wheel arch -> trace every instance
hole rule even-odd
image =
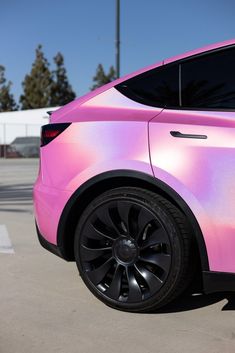
[[[70,198],[65,207],[60,218],[57,234],[57,244],[64,259],[68,261],[74,261],[74,235],[78,219],[82,213],[83,209],[88,205],[90,201],[104,192],[110,189],[125,186],[129,186],[140,187],[157,193],[167,199],[182,211],[188,219],[194,235],[196,242],[200,258],[201,269],[204,271],[209,271],[209,266],[207,252],[205,243],[202,232],[195,216],[190,208],[177,192],[160,180],[152,176],[139,171],[127,170],[116,170],[114,171],[104,172],[90,179],[79,187]]]

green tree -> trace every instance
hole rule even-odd
[[[5,67],[1,65],[0,66],[0,112],[13,111],[17,110],[18,108],[13,96],[10,92],[11,87],[12,85],[11,81],[8,81],[7,83],[5,76]]]
[[[30,109],[46,107],[50,106],[51,98],[52,74],[49,69],[49,64],[43,53],[41,44],[36,49],[36,57],[34,63],[32,64],[32,68],[30,74],[27,74],[22,84],[23,88],[23,93],[20,98],[21,106],[22,104],[22,109]]]
[[[96,71],[96,75],[93,77],[93,81],[94,83],[92,87],[91,86],[91,90],[93,90],[116,79],[116,75],[115,70],[113,66],[111,66],[108,73],[106,74],[102,65],[103,64],[99,64]]]
[[[53,79],[51,91],[51,106],[61,106],[66,104],[73,100],[76,96],[74,91],[73,91],[72,87],[69,83],[66,70],[64,64],[64,60],[63,56],[59,51],[55,57],[54,56],[54,60],[56,67],[56,68],[53,72]]]

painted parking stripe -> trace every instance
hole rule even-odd
[[[0,253],[10,254],[14,254],[14,250],[12,246],[11,241],[9,237],[7,229],[5,225],[0,225]]]

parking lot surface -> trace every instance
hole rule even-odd
[[[67,263],[46,251],[39,245],[35,231],[32,203],[32,186],[37,174],[38,160],[0,160],[0,316],[0,353],[32,353],[36,352],[91,353],[111,352],[146,353],[181,353],[185,352],[216,353],[235,353],[235,293],[189,296],[182,298],[161,312],[152,314],[137,314],[125,313],[108,308],[92,296],[79,278],[75,263]]]

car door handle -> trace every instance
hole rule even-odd
[[[170,131],[170,133],[173,137],[182,138],[187,138],[202,139],[207,139],[207,135],[191,134],[184,134],[178,131]]]

